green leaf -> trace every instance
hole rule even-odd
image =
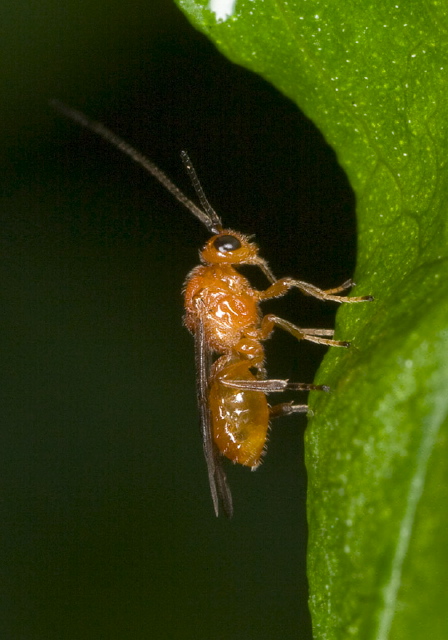
[[[415,639],[448,637],[448,617],[444,608],[448,586],[448,546],[444,541],[448,530],[447,414],[448,410],[448,306],[447,213],[448,29],[446,4],[437,0],[376,1],[306,0],[238,0],[225,11],[203,1],[177,0],[195,26],[208,35],[228,58],[260,74],[293,100],[315,122],[336,151],[356,193],[359,237],[356,295],[373,293],[375,303],[347,305],[338,313],[337,336],[354,342],[350,351],[333,350],[326,356],[317,380],[332,385],[330,397],[316,394],[309,400],[315,413],[308,432],[309,506],[309,573],[314,634],[317,639]]]

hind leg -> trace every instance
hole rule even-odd
[[[308,413],[308,405],[295,405],[291,402],[286,403],[281,403],[270,407],[269,412],[270,418],[275,418],[290,415],[294,413]]]

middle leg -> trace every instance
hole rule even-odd
[[[350,342],[334,340],[322,337],[323,336],[334,334],[333,330],[319,329],[302,329],[290,322],[272,314],[268,314],[262,318],[260,331],[261,333],[261,339],[266,339],[272,332],[276,325],[288,332],[299,340],[306,340],[320,344],[324,344],[329,346],[342,347],[346,348],[350,346]]]

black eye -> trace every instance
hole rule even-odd
[[[217,237],[213,244],[217,251],[222,252],[231,252],[241,248],[241,243],[238,238],[230,235],[225,235]]]

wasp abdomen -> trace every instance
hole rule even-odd
[[[231,461],[254,469],[260,464],[266,443],[269,424],[269,407],[265,393],[251,390],[239,390],[222,385],[221,380],[228,379],[233,381],[244,380],[256,381],[257,379],[250,369],[250,362],[246,360],[237,360],[228,364],[225,357],[215,363],[209,399],[212,419],[213,438],[220,452]]]

